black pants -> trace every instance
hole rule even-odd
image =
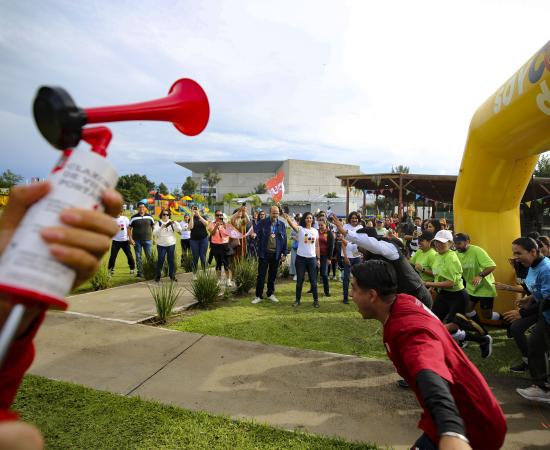
[[[112,243],[110,257],[108,263],[108,269],[113,270],[115,266],[116,259],[119,251],[122,249],[126,256],[130,270],[135,270],[135,264],[133,256],[130,249],[129,241],[118,241],[112,240]]]
[[[410,450],[437,450],[437,446],[424,432],[417,440]]]
[[[453,322],[456,313],[465,314],[468,302],[468,296],[466,290],[464,290],[453,292],[445,290],[440,290],[434,303],[432,311],[443,323],[449,323]]]
[[[301,294],[305,276],[306,270],[308,274],[314,301],[318,301],[317,283],[316,268],[316,257],[307,258],[296,254],[296,260],[295,262],[297,279],[296,288],[296,300],[298,303],[301,299]]]
[[[319,267],[321,279],[323,284],[324,294],[327,295],[329,294],[329,272],[330,256],[326,255],[321,255],[320,258],[320,269]]]
[[[528,348],[528,364],[531,377],[534,383],[541,386],[545,383],[548,377],[545,353],[550,350],[550,325],[545,321],[544,316],[540,313],[536,324],[527,340]]]
[[[222,265],[226,271],[229,270],[229,263],[228,248],[228,244],[220,244],[210,243],[210,251],[213,255],[216,261],[215,271],[221,271]]]
[[[190,239],[180,239],[181,246],[182,252],[182,256],[187,253],[191,250],[190,241]]]
[[[271,296],[275,292],[275,287],[274,285],[277,273],[279,262],[275,257],[275,253],[266,252],[264,258],[259,258],[258,263],[258,274],[256,288],[256,297],[263,298],[263,293],[266,277],[267,274],[267,297]]]
[[[523,357],[528,358],[527,336],[525,334],[527,330],[537,322],[538,315],[535,314],[530,316],[516,320],[510,324],[509,328],[507,333],[509,337],[513,338]]]

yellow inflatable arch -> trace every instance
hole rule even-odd
[[[473,243],[485,248],[498,265],[494,275],[498,281],[510,284],[515,282],[514,272],[507,259],[511,256],[511,242],[520,236],[519,206],[535,167],[539,154],[550,149],[550,40],[486,101],[478,109],[472,118],[454,196],[455,231],[469,233]],[[500,290],[498,300],[495,304],[495,309],[501,311],[511,309],[513,298]]]

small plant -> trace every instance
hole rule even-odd
[[[277,276],[281,278],[288,278],[290,274],[289,269],[290,271],[290,267],[288,261],[284,261],[279,265],[278,270]]]
[[[191,252],[186,252],[188,253],[183,253],[181,257],[181,267],[183,268],[184,272],[191,272],[192,270],[193,257]]]
[[[151,280],[156,277],[157,255],[156,248],[152,248],[151,256],[149,258],[145,253],[145,258],[142,258],[143,275],[146,280]]]
[[[111,280],[108,269],[106,264],[101,264],[98,269],[96,273],[90,280],[91,286],[93,287],[94,291],[101,290],[108,288],[112,285]]]
[[[216,273],[213,271],[205,270],[201,270],[196,272],[196,277],[192,282],[191,289],[190,289],[194,297],[198,302],[201,307],[206,308],[210,304],[214,302],[222,292],[222,290],[218,283],[218,279]]]
[[[256,259],[252,258],[241,258],[234,260],[232,269],[233,273],[233,278],[236,288],[236,292],[244,294],[248,293],[250,289],[254,287],[256,284],[258,269],[258,263]]]
[[[156,310],[160,323],[165,323],[167,319],[172,313],[175,304],[182,290],[183,289],[177,289],[175,282],[164,282],[156,286],[147,285],[155,302]]]

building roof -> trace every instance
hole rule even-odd
[[[337,176],[341,181],[343,186],[349,186],[362,190],[371,191],[389,197],[398,197],[399,193],[400,177],[403,191],[403,201],[415,201],[417,195],[440,202],[452,204],[457,179],[456,175],[440,175],[385,173],[383,174],[368,174]],[[550,195],[550,178],[532,177],[521,202],[531,201]]]
[[[263,161],[223,161],[185,162],[177,162],[175,163],[195,173],[205,173],[209,168],[218,172],[219,173],[275,173],[285,161],[281,160]]]

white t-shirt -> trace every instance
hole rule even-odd
[[[190,239],[191,235],[191,231],[187,228],[189,228],[189,224],[187,222],[183,221],[182,220],[179,224],[181,228],[181,239]]]
[[[353,243],[348,240],[348,242],[346,248],[346,255],[344,255],[343,251],[343,247],[342,249],[341,256],[346,256],[349,258],[356,258],[361,257],[361,254],[358,250],[358,249],[357,245]],[[354,227],[350,224],[346,223],[345,225],[344,223],[344,229],[355,232],[358,230],[363,228],[364,227],[360,224]]]
[[[308,229],[300,226],[298,229],[297,238],[298,244],[297,255],[307,258],[316,257],[316,243],[318,239],[318,230],[312,227]]]
[[[117,234],[113,237],[113,240],[121,242],[126,241],[128,241],[128,232],[129,220],[126,216],[121,216],[115,219],[115,220],[118,226],[119,230]]]

